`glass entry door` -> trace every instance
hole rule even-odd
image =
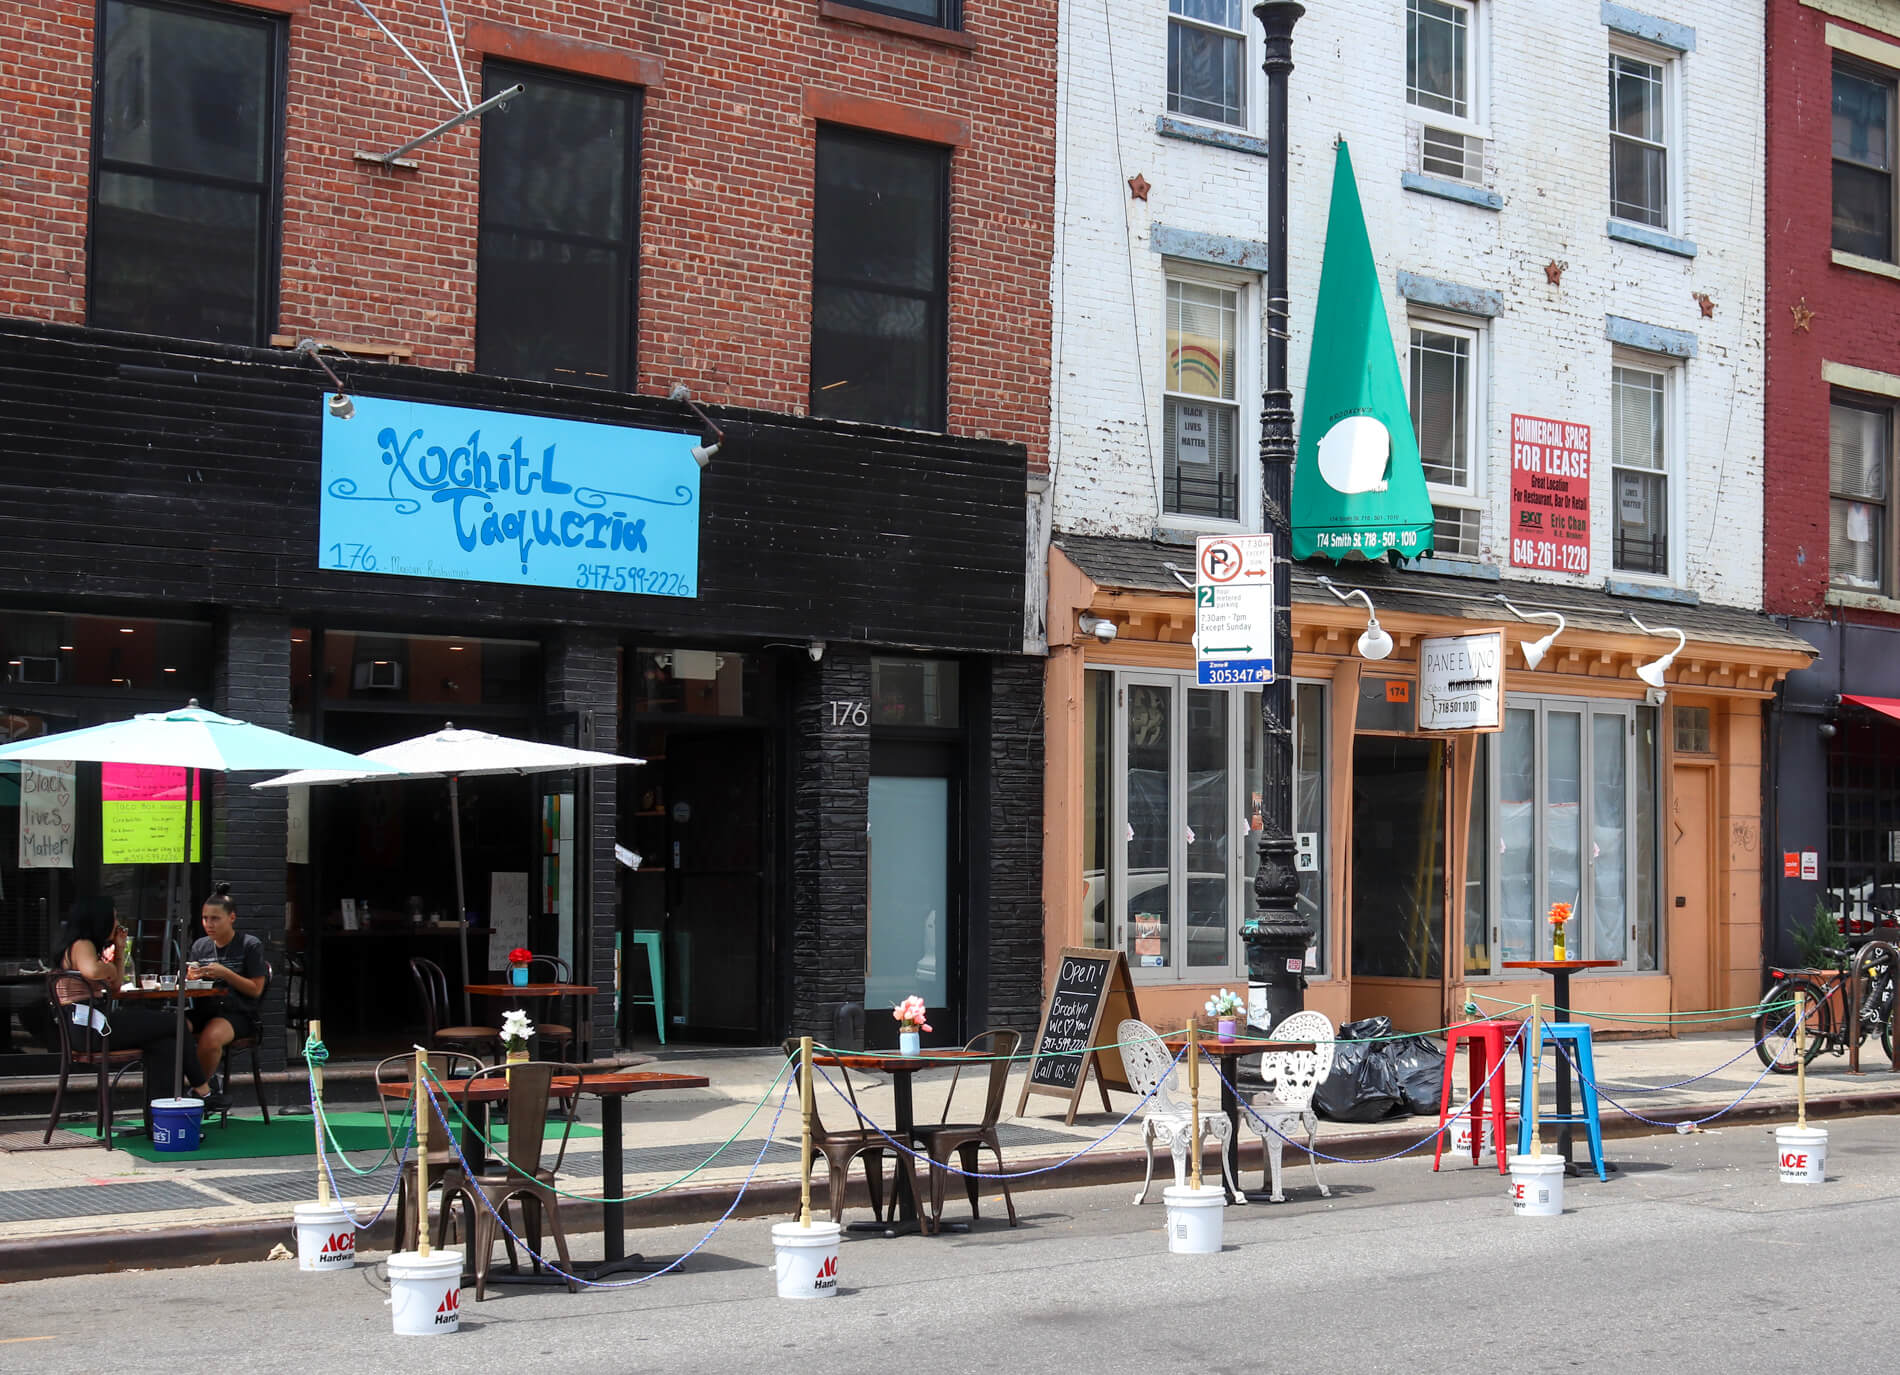
[[[865,1014],[867,1041],[874,1046],[895,1046],[897,1030],[890,1008],[913,994],[924,999],[933,1031],[925,1036],[925,1044],[957,1044],[962,1038],[962,996],[957,971],[961,950],[961,788],[952,768],[953,752],[926,744],[875,745],[868,804],[869,923],[867,936]]]
[[[1354,740],[1352,855],[1352,973],[1356,977],[1438,980],[1442,976],[1446,894],[1447,744],[1444,740],[1362,734]]]

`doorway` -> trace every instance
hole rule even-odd
[[[1435,1025],[1443,979],[1448,877],[1447,854],[1448,813],[1447,742],[1439,739],[1363,734],[1355,737],[1353,755],[1351,856],[1352,1016],[1388,1015],[1398,1027]]]
[[[954,746],[920,741],[874,742],[868,801],[868,910],[865,999],[867,1044],[880,1048],[895,1047],[898,1028],[888,1010],[913,994],[922,998],[930,1014],[925,1044],[961,1044],[964,1018],[961,971],[963,932],[963,794]]]

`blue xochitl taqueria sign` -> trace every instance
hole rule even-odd
[[[700,475],[690,434],[358,396],[351,419],[323,416],[319,565],[323,569],[692,598],[697,594]]]

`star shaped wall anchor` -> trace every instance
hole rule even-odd
[[[1128,184],[1132,198],[1146,202],[1152,185],[1138,172],[1136,175],[1128,180]]]
[[[1810,308],[1804,297],[1789,307],[1793,318],[1794,328],[1797,332],[1810,332],[1811,323],[1818,313]]]
[[[1562,276],[1567,267],[1567,263],[1562,263],[1552,260],[1545,265],[1544,269],[1546,276],[1547,284],[1554,286],[1560,285]]]
[[[1709,294],[1705,292],[1693,292],[1692,297],[1698,304],[1703,318],[1711,318],[1715,312],[1715,303]]]

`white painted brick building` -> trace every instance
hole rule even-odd
[[[1433,490],[1444,534],[1508,578],[1659,583],[1724,605],[1760,606],[1763,352],[1762,6],[1759,0],[1646,0],[1643,10],[1579,0],[1334,0],[1312,4],[1295,31],[1290,110],[1292,382],[1298,410],[1311,334],[1337,135],[1349,141],[1401,365],[1412,386],[1411,328],[1425,326],[1443,377],[1451,376],[1444,340],[1463,340],[1468,382],[1467,482]],[[1232,0],[1079,1],[1062,7],[1052,454],[1054,529],[1120,537],[1238,526],[1164,510],[1198,503],[1168,495],[1168,279],[1238,288],[1233,491],[1218,503],[1249,529],[1259,524],[1258,436],[1267,168],[1259,22]],[[1511,566],[1509,441],[1514,413],[1590,427],[1592,467],[1588,573],[1581,575]],[[1626,54],[1631,120],[1659,114],[1666,184],[1659,199],[1644,188],[1613,222],[1608,74],[1612,54]],[[1170,79],[1170,29],[1217,53],[1222,19],[1241,21],[1245,108],[1210,111],[1208,65]],[[1633,468],[1619,477],[1612,461],[1658,462],[1654,446],[1613,444],[1613,369],[1622,366],[1630,417],[1655,387],[1664,411],[1660,519],[1639,510],[1660,484]],[[1467,168],[1438,135],[1437,176],[1421,173],[1420,135],[1427,126],[1471,137]],[[1408,16],[1424,33],[1424,55],[1409,64],[1425,104],[1408,100]],[[1463,78],[1437,61],[1463,27]],[[1447,94],[1467,101],[1463,121],[1446,112]],[[1632,167],[1655,157],[1630,142]],[[1126,184],[1139,176],[1150,187],[1143,201]]]

